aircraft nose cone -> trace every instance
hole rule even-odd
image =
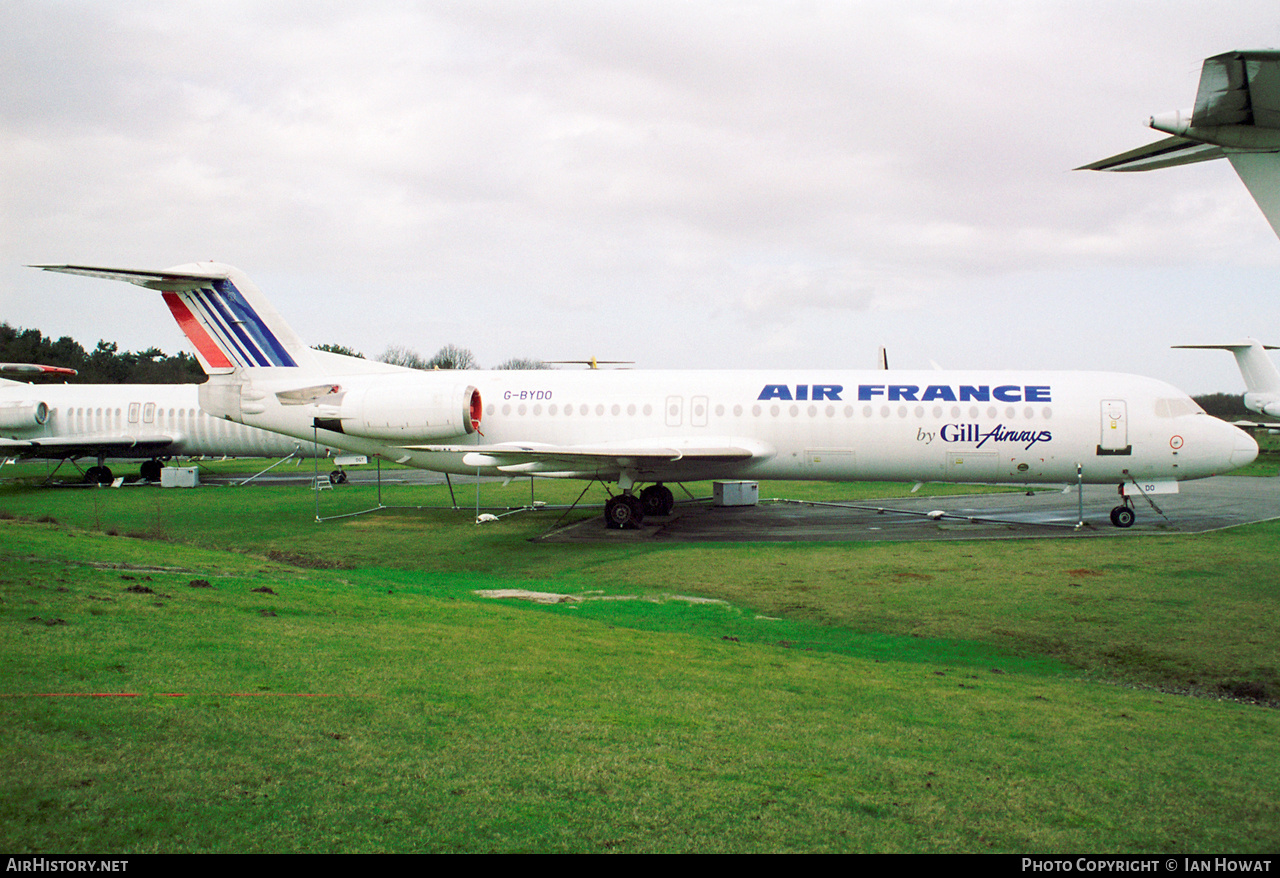
[[[1256,459],[1259,451],[1259,446],[1253,437],[1244,431],[1236,428],[1235,443],[1229,459],[1231,467],[1238,468],[1244,466]]]

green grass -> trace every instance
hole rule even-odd
[[[466,510],[402,510],[316,525],[311,494],[297,488],[52,490],[0,486],[0,539],[0,705],[6,730],[0,767],[0,842],[10,851],[1232,851],[1274,851],[1280,839],[1280,711],[1212,696],[1243,681],[1276,692],[1276,525],[1258,525],[1201,537],[925,544],[553,545],[531,541],[559,512],[524,513],[478,528]],[[582,598],[549,605],[477,597],[487,588],[521,588]],[[487,503],[518,505],[528,499],[528,482],[483,487]],[[443,488],[397,488],[393,500],[442,503]],[[538,485],[539,499],[570,500],[582,487]],[[322,498],[330,506],[369,504],[349,487]],[[848,486],[805,486],[817,498],[851,497]],[[61,693],[133,693],[136,697],[51,697]],[[672,594],[718,599],[693,604]]]
[[[1251,463],[1236,470],[1232,470],[1225,475],[1234,476],[1259,476],[1272,477],[1280,475],[1280,436],[1268,430],[1257,430],[1252,434],[1258,443],[1258,457]]]
[[[1253,434],[1259,445],[1259,454],[1256,460],[1242,468],[1232,471],[1229,475],[1273,477],[1280,475],[1280,435],[1267,431],[1258,431]]]

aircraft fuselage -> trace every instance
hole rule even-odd
[[[1242,431],[1204,413],[1181,391],[1155,379],[1108,373],[779,370],[752,372],[706,371],[522,371],[406,373],[397,379],[397,393],[409,411],[414,397],[448,396],[474,387],[484,406],[478,432],[468,435],[460,426],[444,444],[427,423],[403,423],[396,438],[363,436],[346,421],[315,419],[316,406],[280,405],[270,389],[297,387],[292,370],[253,370],[261,413],[217,412],[263,428],[444,472],[614,478],[629,468],[626,460],[591,459],[567,468],[564,460],[531,460],[515,463],[468,451],[465,445],[563,448],[623,446],[694,450],[723,447],[749,450],[751,455],[730,460],[696,460],[694,455],[662,461],[647,457],[630,468],[637,482],[719,478],[857,480],[914,480],[1049,483],[1075,482],[1078,464],[1086,482],[1101,483],[1148,479],[1179,480],[1210,476],[1242,465],[1256,456],[1256,443]],[[385,387],[385,376],[329,376],[348,398],[358,398],[366,385]],[[345,431],[313,430],[314,422],[344,427]]]

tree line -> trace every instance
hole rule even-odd
[[[117,343],[100,340],[92,352],[86,351],[81,344],[66,336],[54,340],[36,329],[15,328],[6,322],[0,325],[0,362],[47,365],[75,369],[78,374],[74,376],[59,376],[59,380],[77,384],[149,383],[156,384],[202,383],[206,378],[195,356],[184,353],[169,355],[154,347],[141,352],[120,351]]]
[[[139,352],[121,351],[117,343],[99,340],[93,351],[88,351],[78,342],[66,336],[54,340],[37,329],[16,328],[5,322],[0,324],[0,362],[57,366],[77,370],[76,376],[59,376],[58,380],[76,384],[159,384],[202,383],[206,377],[196,358],[184,352],[170,355],[155,347]],[[446,343],[434,356],[427,358],[404,346],[392,345],[377,359],[383,362],[418,369],[478,369],[474,355],[469,349]],[[502,369],[538,369],[550,367],[538,360],[529,358],[511,358],[495,368]],[[324,344],[315,347],[319,350],[362,358],[362,354],[342,345]]]

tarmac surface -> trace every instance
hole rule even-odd
[[[1179,483],[1180,493],[1152,496],[1157,511],[1140,496],[1134,499],[1135,523],[1125,530],[1111,525],[1109,511],[1120,502],[1114,486],[1086,485],[1083,492],[1083,526],[1079,526],[1079,504],[1076,489],[902,498],[822,503],[765,498],[770,482],[760,482],[762,498],[758,506],[716,507],[708,500],[679,502],[670,516],[647,517],[637,530],[611,530],[604,527],[603,514],[559,528],[554,525],[562,510],[549,507],[533,514],[546,518],[550,530],[538,539],[549,542],[748,541],[887,541],[1121,537],[1142,534],[1192,534],[1280,518],[1280,477],[1223,476]],[[250,479],[255,484],[311,484],[316,474],[309,460],[300,465],[288,464]],[[427,471],[398,469],[381,474],[385,486],[444,484],[444,475]],[[203,484],[243,483],[253,473],[219,474],[201,471]],[[379,477],[373,467],[348,468],[349,484],[373,485]],[[464,509],[474,477],[454,477]]]
[[[763,500],[755,507],[716,507],[705,501],[680,504],[670,516],[647,518],[637,530],[606,530],[602,517],[556,529],[541,538],[550,542],[740,541],[890,541],[1118,537],[1142,534],[1193,534],[1280,517],[1280,478],[1226,476],[1180,483],[1180,493],[1152,496],[1163,515],[1139,497],[1133,502],[1137,521],[1127,530],[1112,526],[1108,513],[1119,502],[1114,486],[1085,486],[1083,494],[1084,525],[1078,528],[1079,504],[1075,487],[1066,492],[978,494],[852,502],[848,504]]]

